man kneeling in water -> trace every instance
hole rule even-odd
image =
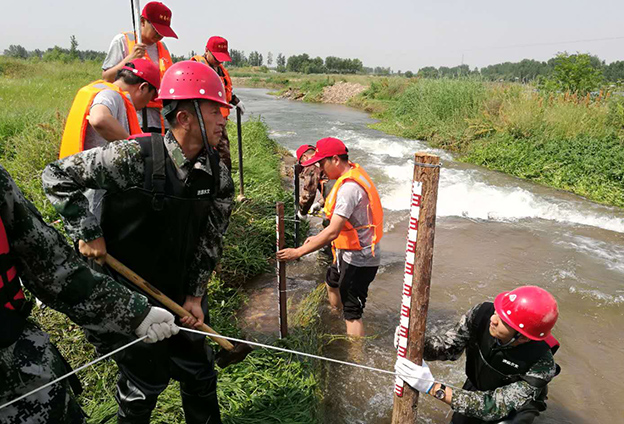
[[[552,357],[560,345],[550,333],[558,317],[558,308],[555,298],[546,290],[533,286],[522,286],[510,292],[500,293],[493,303],[485,302],[474,307],[464,315],[454,327],[442,334],[427,335],[425,339],[424,358],[428,360],[457,360],[466,350],[466,371],[467,379],[462,390],[454,390],[435,380],[427,364],[419,366],[405,358],[399,357],[395,367],[406,383],[422,393],[429,394],[446,403],[455,411],[451,424],[475,424],[488,422],[522,424],[530,424],[546,407],[547,385],[561,370]],[[394,338],[397,345],[399,332],[404,329],[398,327]]]

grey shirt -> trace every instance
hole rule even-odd
[[[98,93],[95,97],[91,106],[92,109],[95,105],[103,105],[107,107],[113,116],[129,134],[129,126],[126,108],[123,99],[120,94],[110,89],[105,89]],[[90,189],[85,191],[85,195],[89,201],[89,206],[90,210],[99,221],[101,218],[101,207],[105,190],[94,190]],[[89,123],[85,135],[84,150],[88,150],[97,147],[101,147],[107,145],[108,141],[101,136]]]
[[[130,54],[125,38],[123,33],[115,36],[110,45],[108,53],[103,63],[102,68],[105,71],[117,65],[126,57]],[[147,126],[161,128],[160,110],[156,108],[147,108],[148,122]],[[147,45],[146,50],[148,56],[157,67],[159,66],[158,60],[159,60],[157,43],[155,44]],[[137,116],[142,127],[143,125],[142,110],[137,110]],[[168,128],[168,124],[165,119],[165,128]]]
[[[346,181],[338,191],[334,213],[342,217],[347,218],[348,222],[355,228],[372,224],[369,214],[369,208],[370,204],[368,196],[366,192],[358,183],[351,181]],[[337,249],[338,261],[343,260],[348,263],[355,266],[366,267],[379,266],[381,250],[379,245],[375,245],[375,255],[373,256],[371,244],[375,230],[371,227],[356,230],[362,250],[347,250]]]

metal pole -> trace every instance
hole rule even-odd
[[[134,28],[135,34],[136,39],[138,43],[142,43],[141,25],[140,24],[141,20],[140,4],[140,0],[132,0],[132,2],[134,9],[133,24],[136,16],[136,20],[139,24],[138,25],[138,32],[136,27]]]
[[[415,164],[411,198],[411,207],[407,242],[402,303],[401,308],[399,344],[396,355],[404,357],[418,364],[422,364],[424,345],[425,327],[428,308],[434,244],[436,209],[440,167],[439,157],[421,152],[415,154]],[[401,379],[396,380],[392,424],[416,423],[418,408],[418,392],[405,384]]]
[[[278,286],[278,302],[279,314],[280,338],[286,338],[288,333],[287,316],[286,273],[286,263],[282,261],[277,261],[276,266],[276,270]],[[284,202],[276,202],[276,245],[277,251],[282,250],[284,247],[285,242],[284,231]]]
[[[300,224],[298,216],[299,209],[300,191],[300,182],[299,178],[302,167],[299,163],[294,165],[294,221],[295,225],[294,238],[294,246],[295,248],[299,247],[299,230]]]
[[[243,163],[243,156],[242,133],[242,116],[240,108],[236,107],[237,125],[238,149],[239,173],[239,193],[238,200],[245,200],[244,191],[244,186]]]

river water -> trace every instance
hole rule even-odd
[[[430,148],[426,143],[387,135],[367,127],[373,120],[365,113],[345,106],[312,104],[279,99],[260,89],[237,89],[237,94],[246,102],[248,115],[262,118],[271,129],[271,137],[292,152],[303,143],[313,144],[320,138],[331,136],[342,139],[349,148],[350,158],[364,167],[376,183],[385,211],[382,266],[370,289],[364,317],[368,338],[361,347],[340,339],[329,344],[323,353],[336,359],[353,360],[374,367],[392,369],[395,356],[392,339],[399,315],[410,190],[413,171],[413,153],[424,150],[440,155],[443,163],[440,180],[429,320],[437,322],[455,321],[473,305],[494,298],[499,292],[527,284],[538,285],[552,292],[559,302],[560,317],[554,331],[562,346],[555,358],[563,371],[550,385],[549,406],[539,423],[624,423],[624,210],[598,205],[568,193],[547,188],[475,166],[456,162],[448,153]],[[393,377],[338,365],[325,365],[325,414],[327,423],[389,423],[392,410]],[[314,256],[310,255],[288,269],[290,285],[308,288],[315,282],[323,282],[324,271]],[[449,407],[430,397],[421,398],[419,423],[445,423],[450,420]],[[464,380],[463,363],[459,362],[434,362],[429,365],[437,379],[460,387]],[[344,335],[344,324],[340,317],[326,311],[322,314],[330,332]]]

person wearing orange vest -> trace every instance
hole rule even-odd
[[[335,308],[342,306],[348,336],[365,336],[362,316],[367,298],[369,285],[374,279],[380,263],[380,249],[378,245],[383,235],[383,211],[379,195],[374,184],[366,172],[357,164],[349,161],[347,148],[342,141],[335,138],[324,138],[317,142],[315,155],[301,165],[308,166],[318,163],[329,179],[336,181],[325,202],[324,213],[330,221],[329,226],[315,236],[309,237],[300,248],[292,249],[284,249],[277,252],[277,259],[281,261],[292,261],[321,248],[331,242],[335,255],[334,263],[327,269],[326,282],[330,304]]]
[[[59,158],[63,158],[92,148],[104,146],[110,142],[126,139],[131,135],[139,134],[143,132],[140,127],[135,108],[141,109],[156,97],[160,86],[160,79],[158,69],[151,61],[144,59],[134,59],[119,70],[115,82],[111,83],[101,80],[96,81],[80,89],[75,98],[68,116],[61,143]],[[99,219],[101,212],[101,206],[103,191],[91,190],[87,195],[92,213]]]
[[[92,271],[67,242],[63,236],[45,222],[33,204],[26,199],[7,171],[0,164],[0,422],[4,424],[31,423],[50,423],[69,424],[86,423],[86,416],[72,394],[80,394],[80,381],[74,375],[11,404],[7,404],[69,372],[70,368],[45,332],[29,317],[33,302],[25,296],[22,285],[34,296],[46,305],[66,315],[86,332],[88,340],[95,345],[100,354],[116,349],[138,337],[148,335],[147,344],[162,340],[178,333],[173,315],[164,309],[150,306],[144,296],[128,289],[107,276]]]
[[[146,4],[142,11],[140,29],[142,43],[138,43],[134,32],[125,32],[117,35],[111,42],[107,56],[102,64],[102,79],[112,83],[118,72],[126,63],[139,58],[148,58],[159,68],[161,80],[165,72],[173,63],[170,53],[166,46],[161,40],[165,37],[178,37],[171,27],[171,20],[172,14],[170,9],[162,3],[153,1]],[[145,132],[156,132],[164,134],[168,126],[161,115],[162,101],[154,100],[149,103],[146,108],[137,111],[141,126]]]
[[[191,58],[191,60],[206,64],[213,68],[221,78],[225,89],[226,102],[236,107],[244,114],[245,108],[243,103],[233,92],[232,81],[228,71],[222,63],[232,61],[228,49],[228,43],[225,38],[218,36],[213,36],[207,42],[204,55],[197,55]],[[217,149],[222,162],[227,166],[230,171],[232,167],[230,152],[230,143],[226,128],[224,126],[222,137]],[[226,119],[230,114],[230,109],[223,107],[220,111]]]

